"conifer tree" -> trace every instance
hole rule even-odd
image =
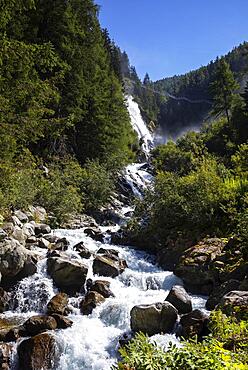
[[[245,110],[248,114],[248,83],[247,81],[244,93],[242,94],[241,95],[244,100],[245,104]]]
[[[235,92],[239,86],[235,80],[235,79],[228,63],[222,58],[218,62],[215,75],[215,79],[210,86],[210,90],[213,96],[213,114],[217,115],[217,116],[224,112],[229,123],[230,121],[230,109],[232,108],[235,98]]]

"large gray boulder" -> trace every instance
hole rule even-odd
[[[71,261],[64,259],[60,257],[49,257],[47,261],[47,267],[49,275],[52,277],[56,286],[62,289],[68,290],[79,291],[86,281],[86,277],[88,272],[88,268],[83,263],[76,260]]]
[[[170,291],[165,301],[166,301],[170,303],[177,309],[179,314],[183,314],[188,313],[193,310],[192,309],[192,304],[190,296],[188,295],[186,291],[183,287],[178,285],[179,286],[174,286]]]
[[[20,244],[17,240],[13,239],[4,239],[0,244],[0,271],[2,275],[2,280],[4,281],[15,278],[21,271],[24,267],[25,263],[28,258],[28,250]]]
[[[179,328],[180,326],[180,336],[186,339],[194,337],[196,335],[200,338],[206,334],[208,334],[208,330],[207,326],[209,321],[209,314],[201,310],[197,309],[196,309],[191,312],[182,316],[181,318]]]
[[[131,329],[135,332],[141,331],[149,335],[152,335],[162,333],[169,333],[172,331],[177,320],[178,310],[168,302],[162,302],[164,303],[159,303],[140,305],[134,306],[131,311]]]
[[[221,300],[222,297],[231,291],[236,290],[238,290],[240,285],[240,281],[232,279],[223,283],[219,286],[214,287],[214,289],[210,296],[209,297],[206,303],[206,307],[208,310],[212,310],[218,305]]]
[[[58,347],[56,344],[55,337],[51,334],[47,333],[43,333],[22,341],[18,347],[19,370],[50,370],[56,368],[57,363],[59,360],[59,355],[60,355]]]

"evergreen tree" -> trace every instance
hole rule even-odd
[[[245,104],[245,110],[248,114],[248,83],[247,81],[246,86],[244,93],[242,94],[241,95],[244,100]]]
[[[210,89],[213,96],[213,113],[217,116],[224,112],[227,118],[228,122],[230,122],[230,109],[232,108],[235,98],[235,90],[237,90],[239,86],[236,82],[232,72],[228,63],[222,58],[217,65],[215,76],[215,81],[211,83]]]

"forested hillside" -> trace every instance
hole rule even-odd
[[[107,31],[100,28],[98,17],[99,7],[91,0],[14,0],[1,2],[0,13],[0,149],[0,210],[3,214],[11,207],[22,207],[32,203],[42,204],[62,219],[71,206],[67,203],[74,204],[74,211],[93,208],[102,204],[108,199],[111,180],[111,172],[133,157],[132,144],[137,140],[131,127],[123,95],[119,61],[116,46],[110,41]],[[87,204],[89,198],[94,199],[96,204]]]
[[[212,95],[209,88],[211,83],[215,78],[215,73],[219,58],[211,62],[207,65],[183,75],[178,75],[160,80],[155,82],[151,81],[147,73],[143,81],[140,81],[134,67],[130,66],[127,54],[123,53],[121,58],[123,72],[127,80],[132,80],[131,86],[133,87],[133,92],[143,111],[143,115],[147,122],[155,121],[167,137],[175,138],[188,128],[198,128],[202,125],[203,121],[209,119],[212,106]],[[247,67],[248,61],[248,42],[244,43],[235,48],[222,58],[229,64],[237,82],[241,85],[242,90],[248,77]]]

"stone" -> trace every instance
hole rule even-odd
[[[45,234],[49,234],[51,231],[51,229],[49,225],[45,224],[35,224],[35,235]]]
[[[105,298],[113,297],[114,295],[110,289],[110,282],[102,280],[97,280],[93,282],[90,288],[90,291],[94,291],[99,293],[100,294]]]
[[[69,242],[65,237],[62,238],[57,239],[57,242],[56,240],[54,247],[53,245],[53,249],[57,250],[66,251],[68,248],[70,243]]]
[[[105,301],[105,299],[102,295],[97,292],[93,291],[89,291],[85,296],[85,298],[81,301],[80,306],[81,313],[84,315],[88,315],[92,313],[93,309],[96,308],[97,305],[99,305]]]
[[[127,266],[126,261],[118,258],[117,256],[115,261],[112,257],[103,255],[98,255],[100,256],[96,256],[93,262],[93,273],[102,276],[113,277],[113,278],[117,276],[123,272]]]
[[[17,226],[21,228],[22,227],[22,223],[17,216],[13,215],[11,215],[8,219],[8,221],[14,224],[14,226]]]
[[[21,245],[17,240],[13,239],[4,239],[0,244],[0,271],[2,275],[2,280],[7,280],[13,278],[23,269],[24,265],[27,260],[28,256],[28,250]]]
[[[179,326],[181,327],[179,335],[184,338],[187,339],[194,337],[196,335],[200,338],[204,337],[203,336],[208,334],[208,330],[207,326],[209,321],[209,315],[201,310],[197,309],[195,309],[189,313],[182,316],[180,322]]]
[[[181,286],[177,285],[172,288],[169,293],[165,301],[166,301],[170,303],[177,309],[179,314],[183,314],[188,313],[193,310],[192,309],[192,304],[190,296],[187,293],[185,289]]]
[[[0,229],[0,242],[4,240],[7,236],[7,234],[1,227]]]
[[[130,314],[131,316],[131,329],[135,332],[141,331],[149,335],[152,335],[162,333],[170,333],[173,329],[177,320],[178,310],[168,302],[162,302],[164,303],[159,303],[139,305],[133,307]]]
[[[175,270],[175,274],[180,277],[183,281],[186,289],[195,294],[199,294],[208,295],[212,292],[214,286],[219,279],[219,272],[216,266],[214,268],[214,263],[215,259],[221,255],[225,245],[226,241],[221,239],[215,238],[209,238],[211,239],[206,239],[200,242],[196,245],[186,250],[182,256]]]
[[[48,314],[55,314],[64,315],[68,315],[69,311],[70,311],[68,307],[69,299],[68,295],[65,293],[58,293],[50,300],[47,306],[47,310]]]
[[[11,300],[10,294],[5,291],[1,286],[0,289],[0,313],[4,313],[3,312],[8,310],[9,308],[10,298]]]
[[[113,256],[117,257],[119,256],[119,252],[117,250],[113,249],[105,249],[101,247],[97,252],[97,254],[103,254],[107,256],[111,256],[113,259]]]
[[[56,344],[55,338],[52,334],[48,333],[43,333],[22,341],[18,347],[19,370],[50,370],[56,368],[56,364],[58,363],[60,353]]]
[[[38,245],[38,240],[36,236],[31,236],[27,238],[26,243],[26,244],[37,245]]]
[[[43,249],[49,249],[49,248],[51,244],[49,241],[42,237],[40,239],[39,237],[38,243],[38,247],[42,248]]]
[[[242,319],[248,316],[248,291],[242,291],[234,290],[236,291],[231,291],[222,297],[219,304],[217,305],[216,309],[219,309],[227,315],[234,315],[239,318]]]
[[[229,292],[233,290],[238,290],[240,283],[240,281],[231,279],[231,280],[228,281],[223,283],[219,286],[215,286],[213,290],[206,303],[206,308],[209,310],[213,310],[219,303],[222,297]]]
[[[13,349],[13,346],[10,344],[4,343],[0,343],[0,369],[3,370],[8,370],[10,369],[12,353]]]
[[[31,223],[25,223],[22,228],[23,232],[27,239],[31,237],[34,237],[35,235],[35,229],[33,224]]]
[[[23,336],[33,336],[39,334],[48,330],[54,330],[57,328],[57,324],[55,319],[51,316],[45,315],[36,315],[38,316],[33,316],[26,321],[23,325],[22,337]]]
[[[47,267],[49,275],[52,277],[56,286],[62,289],[66,289],[70,290],[77,291],[81,289],[85,282],[88,271],[88,267],[83,264],[83,263],[76,260],[71,261],[58,257],[49,257],[47,261]]]
[[[88,236],[92,238],[92,239],[96,241],[103,242],[104,238],[104,236],[100,228],[96,227],[91,227],[84,229],[84,233]]]
[[[22,222],[20,223],[25,223],[29,221],[27,214],[25,213],[21,210],[16,210],[14,213],[14,215]]]
[[[77,244],[73,247],[74,250],[78,252],[81,258],[89,259],[90,258],[92,254],[88,249],[89,248],[86,248],[83,242],[81,242]]]
[[[33,220],[37,222],[38,223],[42,223],[46,222],[47,218],[48,218],[46,210],[42,207],[38,206],[37,207],[31,206],[28,207],[28,212],[26,212],[26,213],[30,220]]]
[[[58,330],[59,329],[65,329],[71,327],[73,325],[73,321],[62,315],[58,314],[52,314],[52,316],[56,321]]]
[[[23,229],[22,228],[18,226],[14,226],[13,230],[10,236],[14,239],[18,241],[20,244],[25,245],[25,244],[27,237],[24,233]]]

